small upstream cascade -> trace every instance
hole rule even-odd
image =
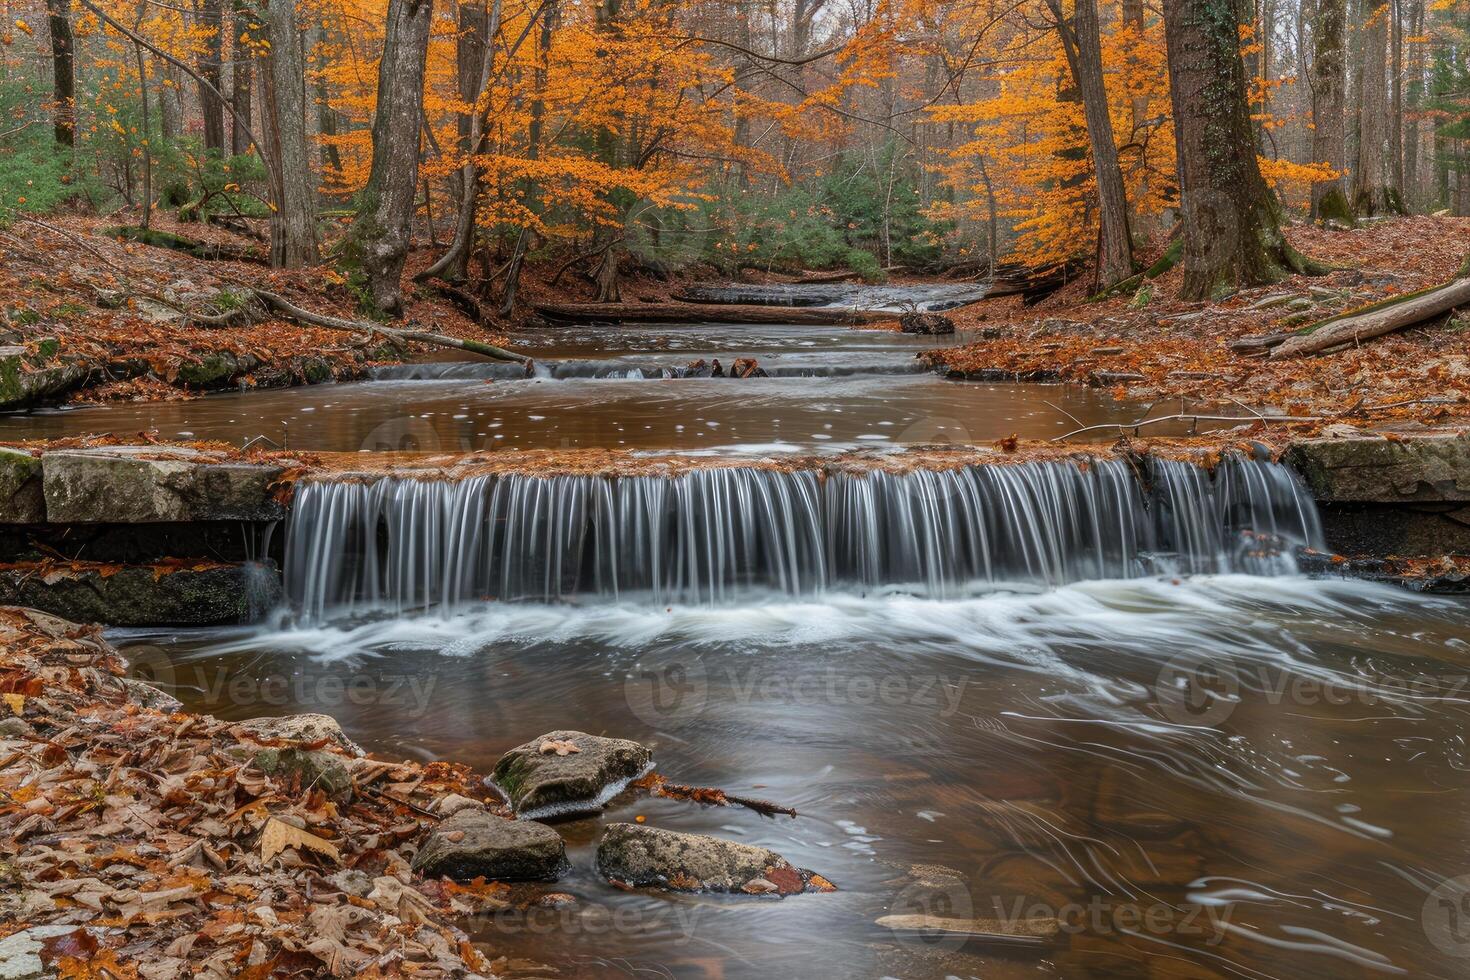
[[[1225,572],[1272,574],[1292,571],[1295,545],[1322,545],[1315,504],[1290,471],[1276,464],[1232,456],[1211,471],[1186,463],[1153,459],[1144,480],[1123,460],[984,465],[903,473],[788,471],[743,467],[694,469],[678,475],[582,476],[492,475],[445,482],[395,478],[300,484],[288,527],[285,583],[297,609],[308,619],[372,610],[454,609],[489,600],[554,601],[589,595],[667,602],[720,603],[758,592],[796,595],[891,586],[941,598],[1004,583],[1062,584],[1089,579]]]

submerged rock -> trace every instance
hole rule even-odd
[[[556,880],[568,867],[563,839],[554,830],[543,824],[527,820],[508,820],[476,807],[464,807],[446,818],[429,836],[413,861],[413,869],[429,877],[447,877],[465,882],[478,876],[501,881]]]
[[[610,824],[597,848],[597,868],[602,875],[616,884],[640,887],[657,887],[676,891],[738,893],[781,896],[808,891],[835,891],[835,886],[811,871],[794,867],[784,857],[769,849],[709,836],[681,833],[628,823]]]
[[[911,334],[932,335],[949,335],[955,333],[955,324],[951,318],[938,313],[920,312],[913,312],[900,315],[899,322],[902,332]]]
[[[545,734],[507,752],[497,763],[492,775],[493,785],[504,795],[518,815],[536,817],[600,811],[606,803],[631,781],[652,767],[652,753],[647,747],[633,741],[600,737],[577,731],[561,730]]]
[[[1003,918],[953,918],[924,914],[886,915],[875,920],[877,925],[901,934],[914,934],[926,936],[947,936],[968,940],[1030,944],[1047,943],[1057,939],[1061,929],[1060,920],[1051,917]]]

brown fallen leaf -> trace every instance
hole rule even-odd
[[[540,754],[550,754],[554,753],[559,756],[564,756],[575,753],[580,753],[580,749],[572,742],[568,740],[546,740],[541,743],[538,750]]]
[[[264,827],[260,840],[261,858],[267,861],[288,848],[308,849],[329,857],[336,861],[341,859],[339,849],[332,842],[286,823],[271,816]]]

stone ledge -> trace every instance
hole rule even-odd
[[[1283,460],[1299,472],[1318,501],[1362,503],[1452,502],[1470,501],[1470,432],[1460,431],[1407,436],[1366,434],[1344,438],[1316,438],[1293,441]]]
[[[46,452],[41,458],[46,520],[51,523],[149,523],[214,520],[264,521],[282,519],[287,511],[272,495],[271,488],[284,471],[277,466],[231,461],[221,455],[178,447],[142,446],[116,446]]]

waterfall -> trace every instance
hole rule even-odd
[[[695,469],[673,476],[492,475],[447,482],[389,477],[373,481],[307,482],[298,486],[287,534],[286,583],[293,602],[309,618],[366,607],[396,611],[495,600],[553,601],[580,595],[643,596],[655,602],[719,603],[754,589],[802,595],[826,590],[902,586],[939,598],[986,583],[1024,582],[1056,585],[1085,579],[1237,571],[1266,574],[1290,571],[1295,545],[1322,545],[1314,503],[1291,471],[1277,464],[1229,456],[1212,471],[1187,463],[1152,459],[1141,473],[1122,459],[990,465],[906,472],[786,471],[741,467]]]

